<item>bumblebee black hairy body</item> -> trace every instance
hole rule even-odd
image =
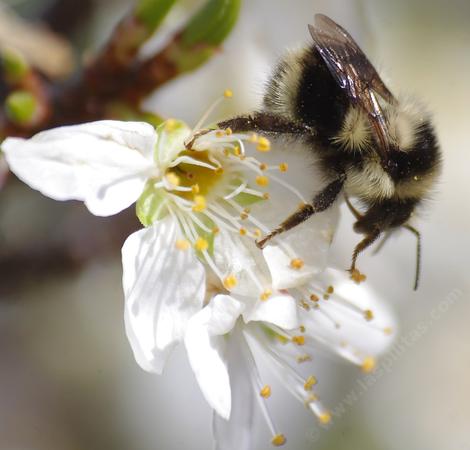
[[[417,206],[432,191],[441,168],[441,157],[438,143],[428,112],[417,101],[396,99],[385,85],[374,68],[349,34],[325,15],[316,15],[315,26],[308,26],[314,43],[307,48],[288,53],[276,66],[266,88],[262,109],[250,115],[237,117],[220,123],[220,127],[229,127],[235,131],[253,131],[269,135],[287,135],[302,142],[316,155],[320,169],[325,179],[325,188],[314,194],[311,204],[304,205],[258,243],[261,248],[273,237],[331,206],[341,192],[347,197],[358,197],[364,209],[363,214],[357,211],[347,202],[357,219],[354,230],[366,235],[354,250],[349,271],[355,272],[357,255],[370,245],[384,232],[403,225],[418,237],[418,253],[415,288],[418,284],[420,235],[408,222]]]

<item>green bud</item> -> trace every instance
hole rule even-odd
[[[181,38],[172,50],[171,58],[177,66],[179,73],[187,72],[195,69],[203,64],[214,55],[218,48],[233,28],[238,18],[241,4],[241,0],[209,0],[205,5],[189,22],[183,31]]]
[[[37,102],[34,96],[29,91],[19,90],[11,93],[5,100],[5,110],[8,117],[12,122],[22,125],[31,122],[37,109]]]
[[[136,203],[136,214],[142,224],[146,227],[150,226],[159,220],[163,219],[168,213],[168,211],[165,205],[166,200],[164,191],[159,188],[155,188],[153,180],[149,180],[143,192]]]
[[[222,43],[237,22],[241,5],[241,0],[209,0],[205,5],[190,21],[187,25],[182,36],[182,44],[185,46],[191,46],[203,44],[216,46]]]
[[[8,80],[14,82],[18,82],[28,73],[29,69],[28,64],[22,55],[18,52],[12,49],[7,49],[2,52],[1,59],[4,72]]]
[[[158,27],[173,6],[177,0],[140,0],[137,5],[135,10],[135,14],[136,18],[146,25],[149,29],[154,30]]]

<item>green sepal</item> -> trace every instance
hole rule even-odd
[[[145,25],[148,29],[153,31],[159,26],[176,2],[176,0],[140,0],[136,6],[134,13],[136,18]]]
[[[157,221],[163,219],[168,213],[168,209],[164,206],[164,202],[166,202],[165,194],[163,190],[154,186],[154,181],[150,180],[147,183],[143,192],[136,203],[136,214],[142,224],[146,227],[153,225]]]
[[[19,90],[11,93],[5,100],[5,111],[8,117],[12,122],[23,125],[31,122],[37,109],[37,102],[35,97],[30,92],[23,90]]]

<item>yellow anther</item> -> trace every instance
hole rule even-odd
[[[179,250],[183,251],[189,249],[190,247],[190,243],[185,239],[177,239],[175,243],[175,247]]]
[[[329,412],[324,412],[318,416],[319,422],[324,425],[326,425],[330,423],[332,419],[331,413]]]
[[[224,287],[229,290],[234,288],[237,284],[238,281],[235,275],[228,275],[228,276],[224,278],[223,283]]]
[[[299,305],[300,306],[304,309],[308,311],[309,311],[311,307],[310,306],[305,300],[300,300]]]
[[[277,446],[282,446],[286,443],[286,439],[284,435],[282,434],[276,434],[272,439],[272,445]]]
[[[369,321],[373,320],[374,316],[374,315],[372,310],[365,310],[364,312],[364,316],[367,321]]]
[[[312,375],[305,380],[304,387],[305,391],[309,391],[312,390],[313,386],[317,384],[317,378]]]
[[[260,229],[255,229],[253,232],[256,238],[258,238],[262,236],[262,233]]]
[[[192,207],[192,210],[195,212],[201,212],[205,210],[206,208],[206,200],[204,196],[200,195],[195,195],[194,198],[194,203]]]
[[[232,135],[233,133],[232,129],[230,128],[226,128],[225,130],[225,134],[228,136]]]
[[[239,233],[241,236],[245,236],[247,234],[247,230],[246,229],[242,227],[242,228],[239,229]]]
[[[279,171],[282,172],[287,172],[288,170],[288,164],[284,162],[284,163],[279,164]]]
[[[246,220],[249,216],[249,214],[245,212],[241,212],[240,215],[240,219],[242,220]]]
[[[299,258],[294,258],[296,259],[292,259],[290,263],[290,267],[296,270],[298,270],[302,269],[304,265],[304,261],[303,260]]]
[[[267,170],[268,166],[264,163],[260,163],[259,168],[262,172],[263,171]]]
[[[272,294],[272,291],[270,289],[266,289],[265,291],[260,294],[260,300],[265,301],[269,299]]]
[[[206,251],[209,245],[207,241],[203,238],[199,237],[196,241],[194,247],[195,245],[195,249],[199,251]]]
[[[327,294],[333,294],[334,292],[334,287],[332,286],[328,286],[327,291],[326,289]]]
[[[390,327],[385,327],[384,330],[383,329],[385,335],[391,335],[393,333],[393,329]]]
[[[258,185],[264,187],[268,186],[269,184],[269,178],[266,176],[257,176],[255,180]]]
[[[218,234],[220,231],[221,230],[217,227],[213,227],[215,228],[212,228],[212,233],[214,234]]]
[[[215,133],[215,134],[217,138],[221,138],[225,136],[225,132],[220,130]]]
[[[191,186],[191,190],[192,194],[196,195],[199,194],[200,190],[200,188],[198,184],[195,184]]]
[[[240,156],[241,154],[241,150],[239,146],[236,146],[233,150],[235,156]]]
[[[269,385],[265,385],[260,391],[260,393],[261,397],[265,398],[269,398],[271,395],[271,387]]]
[[[304,404],[307,408],[311,402],[312,403],[317,402],[318,398],[315,394],[311,393],[310,393],[304,402]]]
[[[177,125],[177,121],[174,119],[170,118],[165,121],[165,130],[169,132],[173,131],[176,127]]]
[[[375,369],[376,365],[376,361],[373,357],[369,356],[364,359],[362,363],[361,368],[364,373],[370,373]]]
[[[233,93],[232,90],[228,89],[226,89],[223,94],[225,98],[231,98],[233,97]]]
[[[171,185],[175,186],[179,186],[180,184],[180,178],[173,172],[168,172],[166,175],[166,179]]]
[[[306,329],[307,328],[303,325],[300,325],[299,329],[301,333],[305,333]]]
[[[323,297],[324,300],[328,300],[330,298],[329,294],[324,294]]]
[[[259,138],[257,134],[255,133],[253,133],[249,136],[248,141],[251,143],[257,143]]]
[[[265,200],[269,200],[270,198],[270,194],[266,192],[267,193],[263,193],[263,199]]]
[[[299,346],[301,346],[305,344],[305,336],[300,335],[298,336],[293,336],[292,338],[292,342]]]
[[[310,300],[314,302],[319,302],[320,299],[319,298],[316,294],[311,294],[310,296]]]
[[[354,281],[359,284],[364,281],[366,280],[366,275],[361,273],[359,270],[355,269],[352,272],[351,270],[350,278]]]
[[[256,149],[261,152],[266,152],[270,151],[271,147],[271,143],[270,142],[267,138],[263,137],[259,137],[258,142],[257,148]]]
[[[306,354],[305,354],[297,357],[297,361],[298,363],[302,363],[313,360],[312,359],[312,357],[310,355]]]

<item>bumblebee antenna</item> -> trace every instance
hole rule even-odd
[[[417,240],[417,246],[416,250],[417,254],[416,266],[415,279],[414,290],[417,290],[419,283],[420,274],[421,266],[421,236],[419,231],[407,223],[404,227],[414,234],[416,236]]]

